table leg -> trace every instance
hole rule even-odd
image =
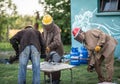
[[[50,72],[50,84],[52,84],[52,72]]]
[[[46,84],[46,74],[44,72],[44,83]]]
[[[72,69],[70,69],[71,75],[71,83],[73,84],[73,78],[72,73]]]

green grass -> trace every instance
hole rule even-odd
[[[70,52],[71,48],[71,45],[64,45],[64,51],[66,54]]]
[[[0,42],[0,51],[9,51],[13,50],[12,45],[8,42]]]
[[[97,76],[95,72],[89,73],[91,72],[87,72],[87,65],[82,65],[78,66],[72,69],[73,73],[73,84],[97,84],[98,80],[97,81]],[[12,64],[0,64],[0,84],[17,84],[18,70],[19,66],[17,61],[16,63]],[[115,61],[115,69],[113,78],[113,82],[117,82],[117,84],[120,84],[120,66],[119,68],[120,64],[120,61]],[[61,84],[71,84],[70,78],[71,74],[70,76],[70,70],[64,70],[60,73],[62,73],[61,76]],[[27,74],[26,81],[27,79],[27,84],[32,84],[32,70],[27,70]],[[44,84],[44,80],[43,82],[44,76],[42,71],[41,73],[41,77],[40,81],[41,79],[41,84]],[[28,63],[31,64],[31,62]]]
[[[79,66],[78,66],[72,69],[73,73],[73,84],[97,84],[98,81],[97,76],[97,75],[94,71],[93,73],[87,72],[87,65],[81,65]],[[18,76],[19,63],[17,62],[13,63],[15,64],[0,64],[0,84],[17,84]],[[113,82],[117,82],[117,84],[120,84],[120,61],[117,61],[115,58],[116,62],[115,60],[115,64],[114,68],[115,68],[113,79]],[[62,73],[61,76],[61,84],[71,84],[70,74],[70,70],[64,70],[60,73]],[[4,51],[11,50],[12,50],[11,45],[8,43],[0,43],[0,50]],[[27,70],[27,77],[26,75],[27,84],[32,84],[32,70]],[[70,52],[71,46],[69,45],[64,45],[64,48],[65,52],[68,52],[66,53]],[[41,73],[41,78],[40,80],[41,84],[44,84],[43,78],[44,80],[44,75],[42,71]],[[40,60],[43,61],[43,59]],[[31,64],[31,62],[28,63]],[[2,57],[1,55],[0,57]],[[6,46],[7,45],[9,46]]]

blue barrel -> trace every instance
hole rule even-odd
[[[80,58],[80,64],[88,64],[88,53],[87,49],[83,46],[81,47],[80,48],[80,56],[79,54]]]
[[[73,65],[77,66],[81,64],[80,63],[79,57],[80,53],[79,54],[78,48],[76,48],[72,47],[70,55],[70,64]]]

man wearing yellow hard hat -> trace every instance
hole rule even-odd
[[[61,56],[63,56],[64,51],[63,50],[63,44],[61,40],[61,36],[60,29],[54,22],[52,16],[48,14],[44,15],[46,16],[43,16],[42,22],[43,28],[43,37],[46,43],[46,50],[47,54],[50,54],[50,52],[55,51],[56,52]],[[55,71],[57,72],[53,72],[52,75],[52,83],[55,84],[59,84],[61,75],[61,72],[59,71]],[[49,78],[49,73],[46,73],[48,76]],[[58,61],[61,62],[61,61],[62,60]],[[48,62],[48,59],[47,60]]]

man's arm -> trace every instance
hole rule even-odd
[[[10,40],[10,42],[12,46],[15,51],[16,55],[14,56],[10,56],[9,61],[11,63],[12,63],[17,60],[19,59],[19,50],[20,38],[20,34],[18,34],[22,32],[19,32],[13,36]]]

